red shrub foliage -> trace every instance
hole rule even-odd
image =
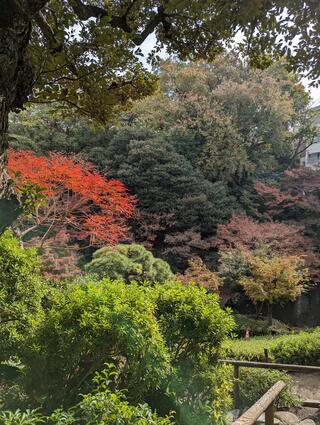
[[[27,226],[25,219],[21,233],[22,237],[28,233],[38,229],[44,229],[44,234],[41,241],[43,245],[43,239],[65,228],[70,235],[79,240],[86,240],[92,245],[113,244],[125,237],[127,231],[126,220],[132,216],[135,202],[134,197],[129,195],[123,183],[117,180],[108,180],[98,172],[94,165],[75,156],[71,158],[58,153],[50,153],[48,157],[38,156],[31,152],[10,150],[8,161],[8,171],[13,176],[17,189],[22,194],[29,184],[41,191],[41,197],[36,198],[31,212],[33,222]]]

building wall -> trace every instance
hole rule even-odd
[[[320,166],[320,140],[316,140],[313,144],[306,149],[305,156],[301,159],[301,164],[306,166],[307,167],[314,168]],[[315,118],[315,124],[319,126],[320,128],[320,106],[316,106],[318,107],[314,108],[317,114]]]
[[[274,310],[274,317],[288,324],[299,327],[314,327],[320,325],[320,287],[316,286],[301,296],[299,297],[298,301],[286,303],[282,306],[277,306]]]

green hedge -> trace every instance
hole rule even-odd
[[[320,328],[316,328],[310,331],[303,331],[299,333],[280,336],[266,337],[254,337],[247,340],[241,339],[237,339],[229,340],[224,343],[224,356],[230,358],[252,361],[265,361],[264,350],[266,347],[269,351],[269,359],[274,362],[310,365],[320,365]]]
[[[302,332],[298,334],[289,335],[285,338],[281,338],[271,349],[272,355],[276,362],[285,363],[309,365],[313,365],[320,366],[320,328],[316,328],[313,332]]]
[[[265,360],[264,351],[265,348],[269,349],[269,352],[271,347],[279,337],[254,337],[247,339],[234,339],[226,341],[223,346],[224,348],[224,357],[241,360],[256,361],[260,361],[260,362]]]

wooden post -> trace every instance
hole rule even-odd
[[[264,348],[265,362],[268,363],[269,363],[269,352],[267,348]]]
[[[266,410],[265,413],[265,425],[274,425],[274,401],[273,401]]]
[[[239,379],[240,377],[239,366],[235,364],[234,367],[234,395],[233,393],[234,399],[234,407],[236,410],[239,406],[240,397],[239,388]]]
[[[271,387],[260,399],[237,419],[232,425],[253,425],[257,420],[263,412],[265,412],[266,418],[266,425],[271,425],[274,420],[273,407],[269,409],[269,405],[273,405],[274,401],[281,391],[286,387],[286,383],[282,381],[279,381]]]

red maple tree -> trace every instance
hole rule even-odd
[[[320,169],[315,170],[308,168],[299,168],[286,171],[276,186],[271,186],[258,181],[255,185],[255,189],[262,199],[264,214],[270,217],[278,217],[282,219],[291,219],[299,221],[303,220],[307,214],[309,217],[314,216],[315,220],[319,222],[320,206]]]
[[[21,239],[31,232],[36,233],[37,237],[41,232],[40,246],[43,246],[44,241],[63,229],[73,238],[79,240],[86,240],[91,245],[114,244],[126,236],[127,230],[126,222],[133,214],[135,198],[129,194],[123,183],[117,180],[109,180],[99,173],[92,163],[83,160],[76,156],[67,157],[59,153],[50,153],[48,157],[38,156],[33,152],[9,150],[8,171],[14,179],[17,190],[25,200],[26,209],[28,214],[23,215],[18,224]]]

